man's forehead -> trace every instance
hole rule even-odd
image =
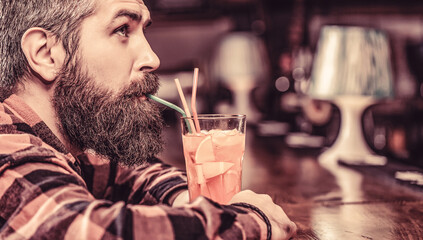
[[[144,0],[94,0],[96,3],[96,12],[100,12],[105,10],[108,12],[118,11],[119,9],[124,8],[142,12],[143,16],[145,14],[149,14],[149,12],[146,6],[143,1]]]
[[[143,0],[92,0],[98,4],[104,3],[105,4],[109,4],[113,2],[120,3],[118,2],[123,3],[137,3],[141,5],[142,5],[146,6],[145,5]]]

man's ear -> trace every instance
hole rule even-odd
[[[35,27],[27,30],[22,37],[21,42],[21,46],[24,53],[31,69],[35,73],[45,82],[50,83],[54,81],[63,64],[65,53],[63,48],[52,34],[48,31],[42,28]]]

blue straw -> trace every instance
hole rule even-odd
[[[157,102],[173,109],[180,113],[183,117],[186,117],[186,114],[183,109],[182,109],[174,104],[160,98],[156,96],[149,94],[146,95],[146,96],[151,99]],[[192,131],[189,124],[187,119],[185,119],[186,123],[189,133],[192,133]]]

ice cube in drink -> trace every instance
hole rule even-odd
[[[234,194],[240,191],[241,187],[241,179],[242,163],[245,146],[245,134],[241,133],[236,130],[222,130],[215,129],[208,131],[203,131],[200,133],[190,134],[190,133],[183,135],[183,144],[188,180],[190,199],[192,200],[201,195],[208,197],[221,204],[227,204]]]

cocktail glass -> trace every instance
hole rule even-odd
[[[234,195],[239,192],[241,188],[242,164],[244,154],[245,146],[246,115],[210,114],[200,114],[197,121],[192,117],[181,117],[182,129],[183,148],[186,166],[190,199],[192,201],[200,195],[207,197],[221,204],[227,204]],[[197,122],[201,131],[197,132],[193,122]]]

